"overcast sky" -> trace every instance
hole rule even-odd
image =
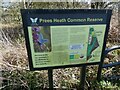
[[[120,1],[120,0],[4,0],[2,1],[7,3],[8,2],[19,2],[24,1],[28,2],[26,1],[39,2],[66,2],[64,1],[71,2],[75,1],[78,2],[86,2],[90,3],[91,1],[94,2],[99,2],[103,1],[108,2],[116,2]]]
[[[45,2],[49,1],[50,2],[54,2],[61,1],[62,2],[67,1],[71,2],[69,1],[73,2],[74,0],[25,0],[25,1],[29,1],[38,2]],[[3,0],[5,2],[20,2],[24,0]],[[76,0],[77,1],[83,1],[81,2],[92,1],[90,0]]]
[[[76,1],[82,2],[80,1],[85,2],[87,2],[94,1],[92,2],[96,1],[95,2],[108,1],[115,2],[120,1],[120,0],[3,0],[5,2],[16,2],[27,1],[40,2],[48,2],[46,1],[52,2],[63,1],[61,2],[68,1],[70,2],[71,1],[71,2]]]

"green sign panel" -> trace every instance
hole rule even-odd
[[[52,67],[52,68],[61,67],[73,66],[77,65],[90,64],[98,63],[100,62],[102,53],[103,53],[105,37],[108,31],[108,29],[110,18],[111,10],[21,10],[23,19],[24,29],[26,40],[26,45],[27,47],[29,60],[31,69],[42,69]]]

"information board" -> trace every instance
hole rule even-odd
[[[52,10],[42,9],[26,10],[22,9],[24,10],[21,10],[23,23],[26,41],[26,43],[28,54],[30,66],[31,70],[48,68],[53,67],[51,68],[62,67],[73,66],[87,64],[93,64],[98,63],[101,61],[101,57],[104,51],[104,46],[105,48],[104,42],[106,41],[106,37],[108,33],[109,25],[111,14],[111,10],[83,10],[79,9]]]

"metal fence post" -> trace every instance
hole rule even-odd
[[[100,63],[98,68],[97,79],[99,82],[101,80],[101,76],[103,65],[105,57],[108,53],[114,50],[120,49],[120,45],[117,45],[113,46],[111,48],[107,48],[104,52],[104,56],[103,54],[102,59]],[[118,64],[119,66],[119,63]],[[117,64],[116,63],[116,65],[117,65]]]
[[[51,68],[49,69],[48,70],[48,74],[49,86],[49,90],[53,90],[53,69]]]
[[[85,65],[83,66],[82,67],[80,73],[81,77],[80,78],[80,90],[84,90],[85,88],[85,84],[86,72],[86,65]]]

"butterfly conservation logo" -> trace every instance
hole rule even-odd
[[[32,25],[37,25],[38,18],[30,18],[30,19],[32,23]]]

